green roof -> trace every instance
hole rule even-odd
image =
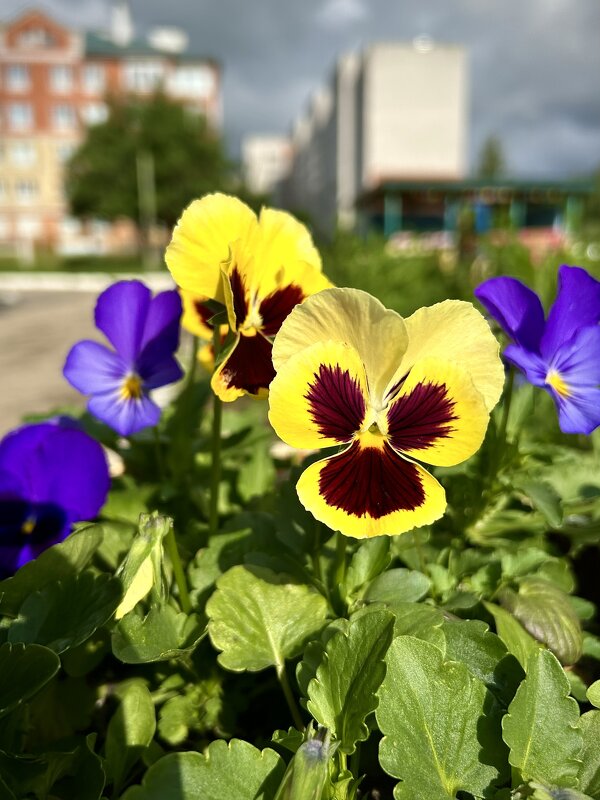
[[[521,192],[542,191],[548,191],[572,194],[586,194],[594,191],[594,182],[590,179],[570,180],[566,181],[556,180],[540,180],[520,178],[501,178],[495,179],[468,178],[460,180],[393,180],[383,181],[375,188],[365,194],[372,195],[396,191],[411,191],[436,190],[453,192],[476,191],[495,191],[504,190]]]
[[[185,61],[207,61],[213,63],[217,63],[214,58],[188,52],[175,53],[154,47],[145,39],[134,39],[125,46],[116,43],[107,35],[92,31],[85,31],[85,50],[86,56],[92,56],[101,58],[124,57],[164,57],[178,62]]]

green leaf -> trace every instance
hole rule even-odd
[[[0,648],[0,718],[23,702],[34,696],[60,669],[60,659],[53,651],[37,644],[18,644],[4,643]]]
[[[590,703],[597,708],[600,708],[600,680],[593,682],[588,688],[587,691],[587,697]]]
[[[484,603],[485,608],[491,613],[494,618],[497,634],[505,644],[509,652],[516,657],[520,664],[525,670],[531,654],[541,647],[541,646],[508,611],[492,603]]]
[[[385,673],[384,657],[392,638],[394,619],[392,614],[383,610],[362,616],[351,622],[346,631],[340,631],[327,642],[323,659],[308,687],[308,710],[319,723],[327,728],[340,743],[341,750],[348,754],[354,752],[356,741],[365,741],[370,733],[365,722],[367,715],[376,709],[377,703],[376,693]]]
[[[446,640],[446,659],[465,663],[470,672],[483,682],[504,707],[508,706],[524,676],[524,672],[515,657],[507,652],[506,646],[498,636],[490,632],[487,624],[479,620],[459,621],[444,622],[442,627]]]
[[[581,657],[583,641],[580,621],[567,595],[559,588],[546,580],[532,577],[521,580],[518,593],[507,588],[500,595],[500,601],[535,639],[545,644],[563,664],[573,664]]]
[[[560,664],[549,650],[541,649],[531,656],[527,668],[527,676],[519,688],[503,720],[503,737],[510,750],[509,760],[512,766],[517,768],[525,780],[538,780],[545,784],[561,787],[577,787],[577,777],[581,763],[578,759],[582,746],[582,734],[578,728],[579,714],[577,702],[569,696],[570,689],[568,681]]]
[[[301,744],[289,764],[276,796],[274,800],[322,800],[324,788],[328,778],[332,752],[329,733],[326,732],[323,740],[319,735],[314,736]]]
[[[532,794],[528,791],[526,796],[532,800],[592,800],[589,795],[580,792],[574,789],[566,788],[544,786],[536,782],[531,782],[528,788],[534,790]],[[524,797],[524,795],[519,794],[519,797]]]
[[[243,501],[247,502],[254,497],[261,496],[268,492],[272,487],[275,479],[275,467],[269,451],[272,441],[272,434],[268,433],[254,444],[250,459],[240,468],[238,474],[237,489]]]
[[[379,691],[379,705],[376,711],[376,717],[384,737],[380,744],[379,759],[384,771],[403,782],[395,787],[394,795],[397,800],[447,800],[455,797],[459,790],[469,792],[477,797],[487,796],[491,785],[501,779],[506,761],[497,715],[487,713],[494,708],[493,699],[482,683],[471,675],[464,664],[444,661],[442,653],[436,646],[409,636],[400,636],[393,641],[386,654],[387,672]]]
[[[23,603],[31,593],[59,580],[76,575],[85,568],[102,542],[103,536],[103,525],[91,525],[71,534],[66,540],[47,549],[35,559],[26,564],[12,577],[0,583],[0,613],[15,617]]]
[[[580,726],[583,738],[583,748],[580,754],[582,764],[579,774],[579,788],[595,799],[600,798],[600,711],[590,711],[580,717]]]
[[[233,671],[259,671],[272,665],[281,670],[286,659],[298,655],[307,641],[318,633],[324,625],[327,612],[327,603],[321,595],[307,585],[295,583],[287,576],[277,574],[266,568],[246,566],[234,566],[217,581],[217,588],[207,604],[206,610],[209,617],[209,634],[214,647],[221,652],[218,659],[222,666]]]
[[[427,595],[431,586],[431,580],[420,571],[397,568],[385,572],[374,579],[369,585],[364,595],[366,602],[383,602],[387,604],[392,604],[400,602],[417,602]]]
[[[163,661],[184,656],[192,652],[207,632],[197,616],[179,612],[170,606],[152,606],[145,617],[141,617],[135,610],[126,615],[118,624],[112,635],[112,647],[114,655],[123,663],[136,664]]]
[[[113,783],[113,792],[118,794],[124,780],[133,766],[152,741],[156,728],[156,720],[154,704],[148,688],[141,679],[134,679],[118,686],[117,694],[121,700],[119,706],[109,722],[106,737],[106,750],[107,772]]]
[[[523,493],[529,500],[532,506],[540,512],[551,527],[556,528],[561,526],[563,518],[563,511],[561,498],[554,488],[549,483],[542,481],[524,478],[521,478],[514,483],[514,488]]]
[[[46,646],[58,653],[80,644],[90,637],[96,629],[105,623],[113,614],[121,598],[121,585],[117,579],[106,574],[96,575],[89,570],[78,575],[68,577],[30,595],[23,604],[16,619],[8,631],[9,642],[39,643]]]
[[[445,649],[445,638],[441,628],[444,621],[443,613],[439,608],[423,603],[393,603],[388,606],[395,617],[394,636],[408,635],[434,643],[443,653]]]
[[[169,754],[150,767],[145,776],[141,787],[128,788],[121,800],[270,800],[274,797],[285,770],[285,764],[278,754],[268,748],[261,751],[244,741],[233,739],[228,743],[222,740],[211,742],[204,755],[194,752],[188,752]]]
[[[389,536],[379,536],[363,542],[352,556],[345,578],[345,592],[347,596],[357,595],[364,585],[372,580],[386,569],[391,560]]]

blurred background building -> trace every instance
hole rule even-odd
[[[25,258],[36,244],[65,253],[89,250],[99,253],[110,251],[123,233],[118,225],[93,222],[83,227],[81,222],[69,215],[64,189],[64,165],[81,142],[88,127],[105,121],[108,114],[107,99],[130,95],[144,97],[160,90],[196,113],[204,115],[211,126],[218,130],[222,123],[220,67],[214,60],[194,55],[188,49],[187,34],[175,28],[165,27],[152,30],[145,39],[136,38],[128,3],[124,0],[112,0],[110,31],[104,32],[83,32],[63,26],[41,11],[31,10],[0,27],[0,244],[14,248]]]
[[[257,196],[270,196],[282,181],[286,179],[290,171],[292,160],[292,144],[288,137],[277,135],[253,135],[245,138],[242,144],[242,178],[245,186],[253,194]]]

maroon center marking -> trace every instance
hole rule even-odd
[[[229,277],[233,296],[233,305],[236,321],[238,328],[243,324],[248,314],[249,308],[246,296],[246,292],[242,277],[237,268],[235,266]]]
[[[319,479],[319,489],[327,504],[354,516],[361,517],[368,516],[377,519],[396,511],[413,510],[424,504],[425,493],[420,475],[416,466],[402,458],[385,442],[382,449],[371,447],[362,447],[357,440],[346,451],[330,459],[321,469]]]
[[[309,391],[303,396],[308,400],[311,419],[317,425],[319,433],[340,442],[348,442],[360,428],[365,414],[365,400],[359,384],[347,370],[342,370],[340,366],[320,365],[318,373],[313,374],[315,379],[309,386]]]
[[[276,290],[263,299],[259,308],[259,312],[263,322],[261,329],[264,334],[268,336],[275,336],[279,330],[283,322],[295,306],[304,300],[305,296],[301,288],[293,283],[283,288]]]
[[[445,438],[452,434],[455,428],[450,424],[458,418],[454,412],[456,403],[448,396],[446,385],[420,382],[409,394],[400,397],[392,403],[387,413],[389,430],[388,434],[390,443],[398,450],[424,449],[435,444],[438,439]]]
[[[251,394],[257,394],[260,389],[267,389],[275,375],[271,359],[272,345],[263,335],[258,334],[252,337],[241,335],[238,342],[234,347],[223,369],[222,375],[225,382],[228,386],[244,390]]]
[[[212,310],[206,305],[203,302],[196,300],[193,304],[197,315],[201,323],[202,323],[211,329],[214,329],[214,324],[210,321],[215,315],[216,312]]]

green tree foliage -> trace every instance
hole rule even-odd
[[[77,216],[93,216],[108,220],[122,216],[137,220],[140,216],[137,166],[139,159],[151,157],[154,175],[157,219],[168,225],[174,224],[185,206],[193,199],[208,192],[228,188],[229,168],[219,136],[209,128],[203,116],[195,114],[160,93],[146,100],[111,100],[109,118],[102,124],[91,127],[85,140],[68,164],[66,188],[72,213]]]
[[[494,136],[489,136],[484,143],[480,152],[477,170],[477,174],[480,178],[491,179],[502,177],[506,171],[506,164],[502,144],[498,137]]]

